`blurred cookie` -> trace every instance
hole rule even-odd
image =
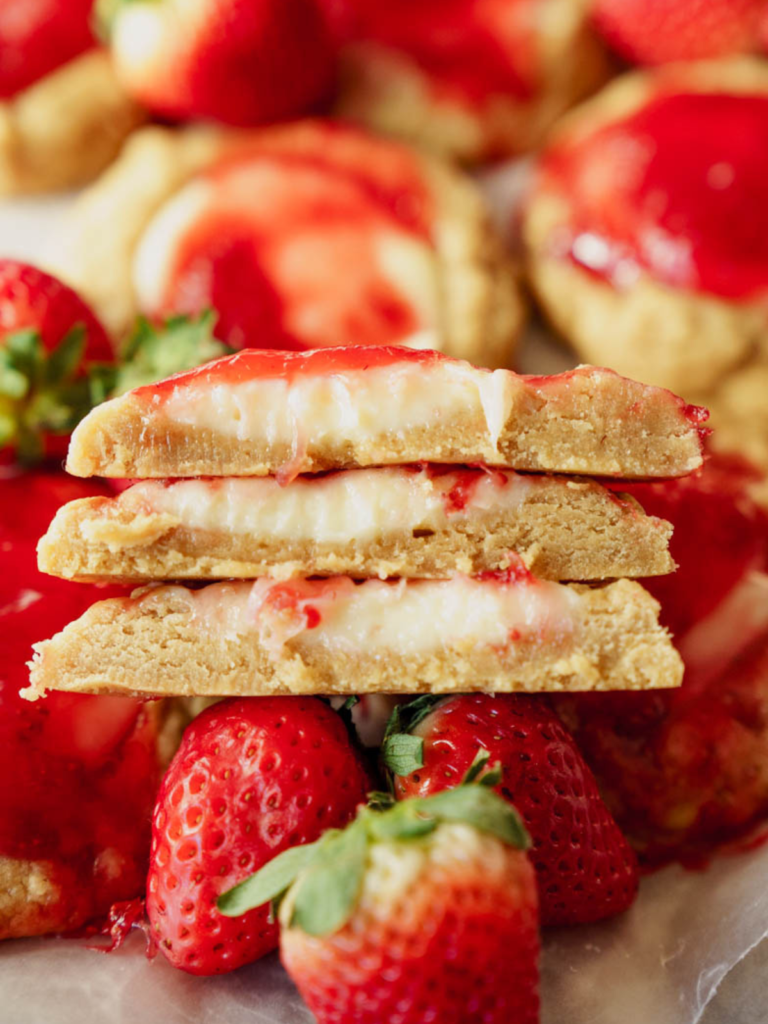
[[[232,347],[303,348],[347,344],[403,344],[435,348],[491,366],[510,365],[524,312],[515,274],[490,223],[483,201],[473,183],[445,164],[403,146],[330,122],[308,121],[251,133],[150,129],[136,135],[114,167],[79,199],[48,250],[47,264],[86,296],[115,333],[124,332],[138,311],[152,316],[214,308],[218,315],[217,334]]]

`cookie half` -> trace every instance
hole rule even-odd
[[[670,392],[640,384],[601,368],[585,367],[550,377],[525,377],[506,370],[487,371],[433,352],[383,347],[348,347],[293,353],[246,350],[97,406],[74,430],[66,467],[73,475],[127,478],[278,475],[283,483],[304,472],[424,461],[460,464],[482,463],[514,469],[633,478],[679,476],[701,465],[701,427],[707,411],[687,405]]]
[[[440,578],[508,568],[516,553],[533,574],[544,579],[580,581],[663,574],[675,568],[667,547],[672,528],[662,520],[645,515],[639,505],[592,482],[556,477],[431,466],[362,469],[298,478],[282,488],[273,477],[139,482],[116,498],[92,498],[75,501],[60,509],[38,548],[41,571],[81,581],[244,578],[331,575]]]
[[[279,582],[268,580],[215,583],[196,591],[179,585],[140,590],[130,598],[99,601],[52,639],[38,644],[26,697],[37,697],[50,688],[78,692],[195,696],[262,695],[277,693],[321,694],[642,689],[680,685],[683,663],[657,618],[659,605],[638,583],[624,580],[598,587],[540,581],[517,567],[506,572],[436,581],[414,580],[354,582],[347,577]]]

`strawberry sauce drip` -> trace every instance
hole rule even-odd
[[[572,222],[561,238],[553,238],[553,248],[569,255],[576,263],[620,288],[634,282],[640,269],[671,287],[710,293],[729,300],[755,300],[768,295],[768,207],[765,202],[765,184],[768,179],[768,96],[717,94],[674,94],[657,96],[629,118],[608,125],[578,141],[554,149],[543,165],[544,182],[565,195],[572,211]]]
[[[431,248],[432,207],[418,164],[401,147],[352,135],[352,156],[346,132],[333,125],[318,130],[316,150],[311,153],[252,152],[224,161],[201,178],[207,191],[203,203],[177,241],[160,307],[155,313],[177,312],[196,313],[210,306],[218,312],[217,335],[231,346],[300,349],[346,344],[384,344],[398,342],[428,326],[408,296],[381,268],[381,247],[388,238]]]
[[[429,76],[436,95],[474,105],[481,105],[491,96],[506,94],[523,100],[533,92],[537,76],[536,49],[534,34],[537,0],[420,0],[416,5],[410,0],[355,0],[354,7],[358,22],[357,31],[360,37],[408,55]]]
[[[119,697],[100,697],[55,693],[33,704],[21,699],[18,690],[27,684],[32,643],[55,634],[96,600],[125,592],[119,589],[74,584],[40,574],[36,567],[36,543],[56,508],[66,500],[109,491],[54,473],[38,472],[0,479],[0,780],[0,856],[49,862],[49,872],[61,890],[56,915],[62,929],[73,927],[106,910],[114,900],[134,896],[141,891],[148,849],[150,812],[159,776],[154,722],[142,702]]]

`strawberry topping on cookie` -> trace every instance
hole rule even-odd
[[[431,199],[417,158],[398,144],[377,140],[334,124],[314,125],[315,145],[303,151],[292,150],[288,136],[284,146],[251,147],[246,154],[222,162],[187,185],[162,208],[146,230],[134,264],[134,276],[141,305],[148,314],[171,312],[198,313],[209,306],[218,312],[217,336],[232,346],[298,349],[333,345],[394,343],[437,328],[438,286]]]
[[[91,14],[94,0],[4,0],[0,7],[0,100],[12,97],[41,78],[95,45],[95,41],[91,26]]]
[[[491,96],[502,95],[527,98],[535,86],[537,76],[535,36],[536,0],[484,0],[480,4],[470,0],[424,0],[415,5],[409,0],[351,0],[354,33],[360,38],[406,55],[428,76],[435,95],[473,105],[486,103]]]
[[[576,263],[620,288],[632,285],[642,271],[664,284],[737,301],[756,300],[768,295],[768,221],[763,197],[768,176],[768,96],[711,92],[660,92],[626,119],[614,121],[586,136],[553,146],[543,166],[543,184],[567,197],[572,225],[551,241],[553,248],[570,256]]]
[[[159,777],[156,724],[149,705],[126,699],[57,694],[51,701],[33,705],[21,699],[18,690],[26,684],[32,643],[44,632],[61,628],[100,597],[123,592],[69,584],[37,572],[35,549],[37,538],[56,509],[65,501],[97,493],[99,489],[54,472],[35,472],[0,478],[0,756],[0,856],[44,863],[48,884],[53,887],[38,930],[67,930],[108,909],[112,901],[136,896],[141,890],[149,846],[148,818]]]

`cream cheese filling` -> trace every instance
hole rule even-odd
[[[442,530],[452,522],[490,511],[514,512],[525,500],[534,483],[528,478],[512,473],[480,474],[471,476],[464,472],[433,475],[425,471],[382,468],[347,471],[316,478],[300,477],[283,487],[273,478],[229,478],[218,480],[183,480],[167,484],[156,481],[142,481],[122,494],[115,505],[138,515],[155,514],[171,516],[187,529],[257,536],[277,540],[305,539],[320,544],[348,545],[350,540],[365,541],[419,529]],[[450,496],[453,488],[469,481],[465,505],[460,509]]]
[[[385,366],[316,375],[298,376],[291,381],[281,378],[260,378],[239,382],[192,381],[171,391],[163,405],[163,415],[172,421],[241,440],[263,438],[268,445],[287,446],[300,453],[310,437],[314,444],[335,443],[342,437],[361,443],[377,440],[387,434],[401,435],[419,429],[435,429],[446,423],[478,420],[486,425],[488,457],[498,453],[498,442],[518,396],[524,391],[524,383],[505,370],[483,371],[462,363],[443,362],[431,367],[406,361]]]
[[[280,582],[268,579],[214,584],[199,590],[175,589],[188,605],[193,624],[206,632],[228,640],[256,632],[262,645],[277,659],[289,640],[300,637],[301,645],[347,653],[382,654],[388,651],[404,656],[421,655],[447,650],[469,651],[478,646],[504,648],[527,642],[564,643],[579,627],[579,595],[565,585],[528,578],[517,582],[457,576],[449,580],[386,581],[368,580],[356,586],[348,577]],[[154,602],[168,588],[147,591],[138,602]]]

